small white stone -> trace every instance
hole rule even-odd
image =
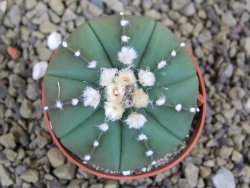
[[[74,55],[78,57],[82,54],[81,53],[80,50],[76,50],[78,51],[75,51]]]
[[[90,69],[96,68],[97,62],[98,61],[92,60],[94,61],[90,61],[88,64],[88,68],[92,68]]]
[[[195,113],[196,112],[196,108],[193,107],[188,110],[192,113]]]
[[[137,140],[140,141],[147,140],[147,136],[146,135],[141,133],[138,137]]]
[[[125,19],[122,19],[120,22],[121,26],[127,26],[129,23],[129,21]]]
[[[65,41],[63,41],[62,44],[63,47],[67,48],[68,46],[67,42]]]
[[[154,152],[152,150],[148,150],[145,154],[147,155],[145,156],[152,156]]]
[[[125,177],[126,176],[131,174],[131,171],[122,171],[122,173]]]
[[[73,98],[71,101],[71,104],[74,106],[78,104],[79,100],[77,98]]]
[[[61,101],[59,100],[57,100],[55,106],[57,108],[61,109],[62,110],[63,109],[63,105]]]
[[[181,104],[177,104],[175,107],[175,110],[179,112],[180,110],[181,112],[182,106]]]
[[[47,111],[48,110],[48,106],[44,106],[44,110]]]
[[[164,104],[166,102],[166,98],[164,96],[160,97],[160,98],[156,100],[156,105],[160,106]]]
[[[98,147],[99,145],[99,143],[96,139],[93,144],[94,147]]]
[[[85,155],[84,157],[84,161],[89,161],[91,158],[91,156],[89,155]]]
[[[106,132],[109,128],[109,125],[106,123],[104,123],[98,126],[99,128],[102,132]]]
[[[155,165],[156,163],[156,161],[152,161],[151,165]]]
[[[46,72],[48,64],[47,62],[43,61],[41,62],[37,62],[39,63],[34,64],[32,72],[32,76],[34,80],[38,80],[44,76]]]
[[[121,37],[121,41],[124,42],[128,42],[130,38],[131,37],[125,36],[127,35],[122,35]]]
[[[49,48],[49,49],[53,50],[59,47],[62,37],[61,34],[54,31],[55,32],[53,32],[48,36],[47,40],[47,44]]]
[[[171,55],[173,57],[177,56],[176,55],[176,51],[174,50],[172,50]]]
[[[185,47],[187,45],[183,42],[181,42],[180,45],[181,47]]]
[[[141,170],[142,172],[146,172],[147,170],[146,166],[145,168],[144,166]]]
[[[157,66],[158,69],[161,69],[167,65],[167,62],[164,60],[163,60],[159,62]]]

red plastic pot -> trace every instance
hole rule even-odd
[[[81,163],[81,161],[76,158],[61,144],[59,140],[56,136],[52,128],[50,120],[47,112],[45,110],[44,113],[44,119],[47,125],[49,131],[52,137],[54,142],[63,154],[72,162],[79,167],[88,172],[92,174],[106,178],[119,180],[132,179],[136,179],[143,178],[156,175],[170,169],[182,161],[191,151],[194,147],[196,143],[197,143],[202,131],[204,125],[206,113],[206,97],[205,86],[201,71],[197,62],[191,51],[188,49],[186,49],[187,53],[189,54],[192,59],[192,60],[195,65],[197,73],[199,80],[199,87],[200,93],[197,97],[201,112],[199,117],[198,118],[198,127],[194,132],[189,143],[184,150],[171,161],[164,166],[142,174],[125,176],[119,175],[113,175],[104,173],[88,167]],[[43,107],[44,107],[46,103],[45,98],[44,87],[44,83],[42,86],[42,101]]]

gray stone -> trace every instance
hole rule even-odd
[[[47,2],[49,2],[50,9],[51,8],[56,14],[60,15],[59,16],[63,14],[64,10],[64,6],[62,2],[62,0],[52,0]]]
[[[15,137],[14,137],[13,133],[7,133],[9,134],[5,134],[1,136],[0,137],[0,144],[1,144],[7,148],[12,148],[12,149],[16,147]]]
[[[91,188],[103,188],[103,184],[97,183],[99,184],[94,184],[89,187]]]
[[[77,16],[72,10],[68,8],[67,10],[66,8],[66,12],[65,10],[64,14],[62,18],[62,21],[66,21],[65,22],[69,21],[74,20],[78,17]]]
[[[33,84],[28,84],[27,90],[26,91],[26,95],[29,99],[34,100],[38,97],[40,93],[39,94],[39,89],[37,84],[31,83]]]
[[[178,10],[182,8],[189,3],[190,3],[190,0],[173,0],[172,3],[172,9],[174,10]]]
[[[192,187],[187,179],[181,179],[183,178],[179,179],[178,184],[178,188],[192,188]]]
[[[0,4],[0,17],[4,17],[3,16],[5,13],[7,9],[7,1],[1,1]]]
[[[5,167],[1,164],[0,165],[0,181],[2,186],[10,186],[14,184],[14,183],[10,175],[10,174]]]
[[[52,23],[48,20],[44,22],[40,25],[40,27],[39,28],[41,32],[45,33],[46,34],[50,33],[54,31],[57,31],[58,30],[58,26]]]
[[[206,178],[210,175],[212,171],[211,168],[202,166],[200,168],[200,173],[202,178]]]
[[[33,169],[29,169],[26,171],[20,176],[21,178],[22,179],[27,182],[34,183],[36,183],[38,180],[39,175],[37,171]]]
[[[95,5],[90,3],[88,7],[90,13],[95,16],[99,16],[103,14],[103,9],[98,6]]]
[[[106,183],[104,187],[105,188],[118,188],[119,186],[118,182],[116,181],[110,181]]]
[[[166,176],[162,173],[158,174],[155,178],[156,183],[157,182],[161,182],[165,177]]]
[[[233,149],[233,148],[225,146],[222,146],[219,150],[219,156],[223,159],[229,159],[230,155],[231,156]]]
[[[220,68],[219,71],[219,75],[226,78],[230,78],[233,74],[234,69],[232,64],[230,63],[223,63]]]
[[[13,25],[19,25],[21,21],[22,16],[21,13],[20,7],[17,5],[15,5],[11,7],[9,14],[10,20]]]
[[[195,14],[196,13],[196,9],[194,3],[190,3],[186,6],[185,7],[183,11],[186,16],[191,16]]]
[[[8,160],[13,162],[16,158],[17,157],[17,153],[16,152],[12,150],[7,148],[7,149],[4,150],[4,154],[5,154]]]
[[[157,20],[159,20],[161,18],[161,14],[157,11],[153,9],[151,10],[149,10],[145,12],[145,15],[153,18]]]
[[[242,46],[244,46],[244,50],[245,50],[247,56],[250,57],[250,37],[248,37],[243,40],[244,45]]]
[[[47,153],[47,157],[49,158],[49,160],[53,167],[57,167],[63,165],[65,161],[65,158],[63,154],[55,147],[51,148]]]
[[[123,11],[124,8],[122,2],[121,1],[113,0],[103,0],[107,5],[109,8],[117,12],[119,12]]]
[[[28,10],[32,9],[37,5],[37,1],[35,0],[25,0],[25,6],[26,10]]]
[[[232,159],[235,163],[239,163],[243,161],[243,157],[242,154],[235,150],[232,152]]]
[[[211,40],[212,36],[209,30],[203,30],[199,36],[198,38],[201,43],[204,43]]]
[[[212,177],[212,181],[215,187],[216,188],[235,188],[236,186],[234,177],[232,173],[232,172],[225,168],[221,168],[216,174],[216,175]]]
[[[222,22],[227,26],[232,27],[236,25],[237,21],[236,20],[232,14],[232,13],[228,11],[229,12],[224,13],[222,16]]]
[[[24,118],[28,119],[32,117],[32,103],[26,99],[25,98],[22,102],[20,110],[20,115]]]
[[[198,167],[191,163],[189,163],[185,166],[184,170],[184,174],[189,183],[192,187],[195,187],[197,183],[198,179],[199,169]]]
[[[76,167],[75,165],[71,163],[68,163],[64,165],[58,167],[53,171],[54,173],[58,178],[67,179],[69,180],[74,178],[75,176],[75,171]]]

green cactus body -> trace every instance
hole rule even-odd
[[[179,42],[166,27],[150,18],[135,16],[123,15],[119,16],[107,16],[92,20],[76,29],[54,54],[48,67],[47,73],[44,80],[46,101],[46,109],[50,119],[53,130],[62,144],[85,164],[100,169],[124,173],[124,175],[130,174],[133,170],[145,167],[157,165],[157,161],[178,148],[188,134],[195,114],[198,110],[197,106],[198,80],[195,67],[191,59],[184,49],[184,44]],[[104,80],[99,80],[106,69],[109,76],[113,69],[112,81],[105,86]],[[117,104],[108,116],[108,100],[111,105]],[[114,95],[109,98],[108,89],[113,84],[110,95]],[[121,71],[125,71],[123,78]],[[126,84],[120,84],[123,80]],[[112,101],[116,99],[117,103]]]

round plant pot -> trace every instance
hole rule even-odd
[[[106,178],[118,180],[133,179],[145,178],[146,177],[153,176],[168,170],[176,165],[182,161],[191,151],[194,147],[196,143],[197,143],[202,131],[204,124],[206,113],[206,97],[205,86],[201,71],[197,62],[191,51],[187,48],[186,49],[187,53],[189,54],[196,68],[197,75],[199,79],[199,91],[200,93],[198,97],[197,96],[199,107],[200,107],[200,111],[199,115],[197,119],[197,123],[196,128],[191,136],[191,138],[188,144],[182,152],[180,153],[172,160],[165,165],[149,172],[146,172],[142,174],[134,175],[130,175],[126,176],[118,175],[107,174],[105,173],[86,166],[80,161],[69,151],[62,145],[52,129],[52,126],[47,111],[44,110],[44,119],[47,125],[49,131],[51,135],[54,142],[63,154],[64,155],[72,162],[79,167],[88,172],[92,174]],[[44,107],[46,103],[45,98],[44,83],[42,86],[42,101],[43,107]]]

